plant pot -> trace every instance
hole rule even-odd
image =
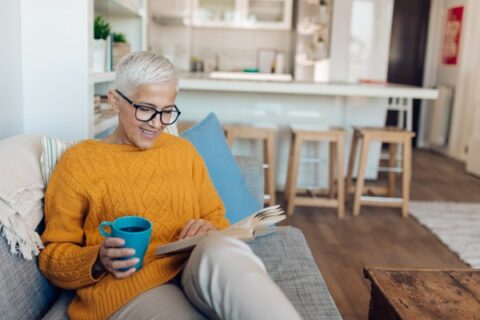
[[[116,70],[116,68],[118,64],[123,57],[127,55],[131,52],[131,47],[129,43],[125,43],[115,42],[113,44],[113,52],[112,56],[113,60],[113,70]]]
[[[93,42],[93,57],[92,72],[95,73],[100,73],[105,72],[106,50],[106,41],[103,39],[94,39]]]

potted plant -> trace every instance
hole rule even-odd
[[[97,73],[100,72],[105,72],[106,58],[106,40],[110,33],[111,28],[109,22],[100,16],[96,16],[94,20],[94,30],[93,53],[93,64],[92,71]]]
[[[112,57],[113,61],[113,70],[115,70],[119,62],[125,55],[129,54],[131,50],[131,46],[130,45],[127,41],[125,35],[122,33],[112,33],[113,47],[113,53]]]

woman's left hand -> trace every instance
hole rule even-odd
[[[205,220],[201,219],[192,219],[185,225],[179,236],[179,240],[182,239],[191,237],[207,233],[210,231],[216,230],[216,227],[209,222]]]

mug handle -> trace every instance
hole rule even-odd
[[[109,227],[110,229],[110,231],[112,228],[112,222],[110,221],[104,221],[100,224],[99,228],[101,235],[105,237],[110,237],[111,235],[111,231],[108,233],[105,231],[104,227]]]

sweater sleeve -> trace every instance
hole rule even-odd
[[[202,157],[195,151],[196,156],[194,162],[193,179],[199,194],[198,196],[200,209],[200,214],[201,218],[210,222],[218,229],[223,229],[229,226],[229,222],[225,215],[225,208],[221,199],[213,183],[208,174],[208,170]]]
[[[45,220],[46,226],[42,237],[45,247],[41,252],[39,258],[39,267],[43,274],[57,286],[66,289],[77,289],[91,285],[101,278],[94,278],[92,274],[92,268],[98,256],[100,245],[86,246],[83,225],[84,220],[89,208],[89,202],[85,194],[81,192],[80,184],[73,178],[72,169],[65,162],[60,161],[50,180],[45,197]]]

